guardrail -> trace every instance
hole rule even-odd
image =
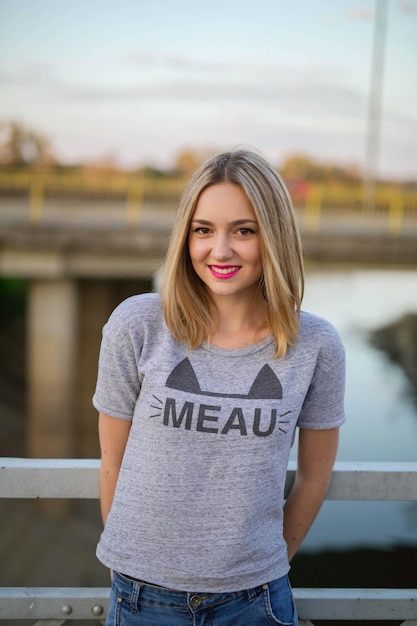
[[[404,626],[417,626],[417,589],[327,589],[295,588],[294,594],[300,618],[300,625],[311,625],[311,620],[329,620],[333,623],[339,620],[371,621],[380,620],[400,620]],[[57,460],[0,458],[0,498],[81,498],[96,499],[99,495],[99,460]],[[66,621],[83,620],[96,620],[104,624],[110,590],[106,588],[25,588],[5,587],[0,589],[0,620],[36,620],[36,626],[62,626]],[[338,462],[334,469],[330,486],[326,499],[331,500],[362,500],[417,501],[417,463],[355,463]],[[291,463],[288,470],[286,487],[287,493],[295,477],[295,464]]]
[[[107,208],[116,209],[120,214],[121,221],[128,225],[136,225],[140,222],[144,203],[150,202],[159,206],[170,205],[176,208],[183,183],[180,177],[152,178],[142,174],[132,174],[116,172],[106,174],[87,172],[69,172],[9,171],[0,169],[0,202],[6,206],[12,204],[13,210],[17,212],[16,202],[23,206],[27,221],[34,224],[47,222],[52,208],[55,214],[71,213],[74,207],[79,207],[82,213],[88,214],[89,210],[98,208],[106,213]]]
[[[15,171],[0,168],[0,204],[9,205],[8,212],[18,213],[16,202],[20,203],[20,212],[24,206],[25,219],[32,224],[47,222],[52,209],[55,215],[70,213],[77,207],[82,208],[77,217],[82,220],[82,213],[88,214],[89,209],[99,210],[105,215],[107,208],[117,208],[122,222],[129,226],[140,224],[144,206],[169,206],[175,211],[184,180],[178,176],[150,177],[143,173],[111,172],[106,174],[86,171],[63,172],[27,170]],[[409,227],[417,227],[417,191],[394,184],[378,184],[370,202],[361,183],[344,184],[331,182],[317,183],[303,181],[289,182],[289,189],[303,229],[308,232],[314,233],[335,223],[358,228],[376,225],[385,232],[395,235],[406,234]]]

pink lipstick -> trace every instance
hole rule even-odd
[[[212,265],[208,265],[209,268],[213,276],[219,279],[228,279],[234,276],[238,273],[242,266],[231,265],[223,266]]]

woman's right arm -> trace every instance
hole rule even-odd
[[[99,416],[99,437],[101,453],[100,478],[100,498],[101,512],[104,525],[105,524],[113,499],[120,468],[127,442],[132,422],[119,419],[100,413]]]

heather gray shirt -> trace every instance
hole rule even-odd
[[[129,298],[115,310],[104,328],[94,406],[101,412],[123,420],[133,421],[111,510],[97,548],[97,556],[107,567],[155,584],[186,591],[227,592],[250,588],[280,577],[289,571],[287,549],[282,533],[284,488],[287,463],[296,428],[325,429],[340,426],[344,421],[344,350],[337,332],[326,320],[302,312],[299,341],[280,359],[274,359],[275,346],[271,337],[247,348],[227,350],[205,344],[192,352],[188,346],[173,339],[164,322],[159,294],[146,294]]]

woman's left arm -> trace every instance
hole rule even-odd
[[[297,469],[294,483],[284,507],[284,537],[287,543],[289,561],[292,559],[311,526],[322,504],[328,489],[337,451],[339,428],[324,430],[300,429],[299,436]]]

